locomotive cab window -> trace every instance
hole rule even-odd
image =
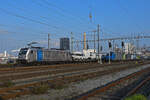
[[[92,52],[90,52],[90,56],[92,56]]]
[[[32,53],[30,54],[33,54],[33,50],[29,51]]]

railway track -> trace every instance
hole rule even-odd
[[[22,70],[24,71],[20,70],[22,71],[16,69],[15,71],[15,68],[13,72],[11,69],[11,73],[7,72],[0,71],[0,81],[9,80],[13,80],[22,79],[41,76],[47,76],[45,75],[49,76],[55,74],[63,73],[72,72],[86,70],[84,71],[89,70],[93,70],[97,69],[99,70],[108,69],[121,67],[132,66],[131,68],[134,67],[135,64],[126,64],[122,65],[124,64],[118,66],[118,64],[108,65],[107,63],[107,65],[91,64],[86,64],[88,65],[83,65],[76,67],[76,66],[64,68],[57,68],[55,69],[51,68],[53,69],[49,68],[43,69],[43,71],[40,67],[38,70]]]
[[[27,76],[23,74],[18,74],[18,70],[17,73],[12,73],[15,74],[17,75],[13,78],[17,84],[12,87],[6,88],[0,88],[0,97],[4,99],[14,98],[18,96],[27,94],[31,94],[31,91],[33,87],[44,83],[45,84],[52,84],[50,83],[57,84],[59,83],[64,84],[79,81],[84,79],[84,80],[86,79],[95,77],[110,74],[108,73],[113,73],[118,72],[122,70],[127,70],[125,69],[133,68],[138,65],[138,66],[143,65],[143,63],[135,64],[119,65],[118,63],[116,64],[110,65],[106,64],[106,66],[105,65],[97,65],[97,66],[94,64],[89,64],[81,66],[76,67],[78,68],[72,69],[76,66],[72,66],[71,69],[68,65],[68,67],[63,66],[62,68],[55,67],[49,70],[55,70],[55,75],[46,77],[37,78],[34,76],[35,72],[34,75],[31,70],[32,75],[28,73]],[[104,67],[108,66],[107,67],[111,66],[110,69],[104,70],[97,70],[102,68],[100,67]],[[8,79],[6,78],[11,76],[8,75],[8,76],[5,73],[6,77],[2,76],[1,78]],[[33,74],[34,77],[29,80],[30,79],[25,79],[32,76]],[[20,80],[18,79],[23,79],[23,81],[17,81],[15,80]],[[117,65],[122,66],[124,67],[116,67],[115,67]],[[62,72],[56,72],[56,70],[60,70]],[[38,73],[37,74],[41,76],[43,74]],[[89,66],[89,65],[93,65],[94,66]],[[31,68],[28,69],[32,69],[32,66]],[[3,74],[1,74],[0,75],[5,75]],[[144,63],[145,64],[149,62]],[[22,71],[22,69],[21,67],[21,71]],[[27,69],[25,68],[23,68],[23,69]],[[12,75],[9,73],[8,73],[8,74]],[[20,71],[20,68],[18,68],[19,69]],[[20,76],[19,78],[17,77]],[[78,63],[77,65],[79,65]],[[10,71],[9,69],[8,71]],[[38,71],[37,69],[36,71]],[[47,71],[47,68],[46,69]],[[26,74],[26,71],[25,72]],[[43,72],[44,74],[44,71]]]
[[[135,68],[135,66],[131,65],[129,66],[125,65],[123,66],[122,64],[122,67],[116,68],[112,68],[105,70],[104,70],[101,68],[85,69],[87,70],[83,69],[85,70],[70,71],[66,72],[64,70],[63,74],[61,71],[61,73],[57,73],[56,75],[56,73],[52,75],[43,76],[41,77],[42,76],[38,77],[28,78],[28,76],[20,79],[24,79],[20,81],[21,80],[15,81],[13,82],[17,85],[18,84],[23,84],[31,82],[37,82],[41,80],[41,81],[44,80],[49,80],[50,78],[54,79],[58,77],[61,77],[73,75],[74,76],[80,74],[78,75],[91,74],[96,74],[103,75],[120,71],[120,70],[124,70],[132,68]],[[99,74],[100,73],[102,74]],[[26,78],[28,79],[25,79]]]
[[[101,67],[98,65],[93,65],[93,67],[80,68],[76,68],[62,69],[52,69],[40,71],[28,72],[15,73],[11,74],[13,73],[9,74],[8,73],[6,74],[0,75],[0,81],[2,82],[6,80],[12,80],[15,84],[18,83],[22,83],[25,80],[31,80],[35,79],[33,80],[41,79],[43,78],[44,79],[48,78],[52,76],[54,76],[52,77],[65,74],[74,73],[81,73],[94,71],[98,71],[103,73],[104,72],[108,70],[113,70],[117,69],[115,70],[122,68],[126,69],[133,68],[135,67],[135,64],[126,64],[128,65],[124,64],[126,65],[119,65],[118,67],[115,65],[111,66],[107,66],[107,68],[105,67],[106,68]],[[137,65],[136,66],[137,67],[141,65],[143,64],[139,64]],[[21,80],[22,82],[18,82],[18,80]],[[131,67],[128,67],[129,66]]]
[[[13,65],[12,67],[5,67],[7,68],[3,67],[1,68],[0,66],[0,72],[8,72],[6,73],[14,72],[14,70],[18,72],[18,71],[22,72],[27,71],[39,70],[50,69],[48,68],[52,69],[56,69],[59,68],[57,69],[62,68],[73,67],[77,66],[75,67],[82,67],[80,66],[84,67],[85,66],[86,68],[87,65],[91,66],[89,65],[98,64],[96,63],[83,63],[79,64],[81,63],[77,64],[76,63],[74,64],[64,64],[50,65],[46,65],[32,66],[25,66],[25,67]],[[128,62],[114,62],[111,64],[104,63],[103,65],[99,65],[102,66],[117,65],[122,64],[131,64],[137,62],[142,62],[140,61],[130,61]],[[148,62],[150,61],[145,61]]]
[[[112,69],[104,71],[95,71],[91,72],[93,71],[86,72],[85,70],[84,74],[81,70],[81,72],[72,73],[61,75],[56,76],[49,78],[51,77],[49,77],[45,79],[42,78],[40,81],[40,79],[36,81],[24,82],[26,81],[22,82],[26,84],[14,86],[9,88],[4,88],[0,89],[0,95],[1,93],[0,97],[4,99],[15,98],[17,96],[28,94],[31,94],[31,91],[34,86],[39,85],[42,83],[43,84],[59,84],[57,83],[61,84],[59,83],[64,84],[79,81],[85,79],[83,80],[90,78],[96,77],[109,74],[111,73],[115,73],[121,71],[121,70],[125,70],[129,68],[133,68],[130,66],[126,66],[128,67],[124,67]]]
[[[55,65],[43,66],[39,66],[25,67],[19,67],[5,68],[0,68],[0,76],[2,74],[11,73],[15,73],[22,72],[20,73],[25,72],[38,71],[45,70],[49,69],[54,70],[69,69],[74,69],[85,68],[89,68],[94,66],[92,65],[98,65],[99,67],[103,67],[110,66],[110,64],[106,64],[100,65],[95,63],[93,64],[73,64],[59,65]],[[111,64],[111,66],[120,64],[118,63],[114,63],[116,64]]]
[[[127,76],[119,79],[115,81],[109,83],[101,87],[98,87],[92,90],[87,92],[87,93],[82,94],[79,96],[73,98],[70,100],[120,100],[125,97],[122,97],[122,95],[123,94],[124,96],[126,91],[125,92],[124,87],[127,89],[128,85],[132,84],[139,79],[144,75],[149,73],[150,72],[150,68],[145,69],[140,71]],[[149,77],[147,77],[149,78],[144,81],[129,93],[127,96],[132,94],[136,92],[134,91],[138,91],[136,90],[140,88],[139,87],[145,83],[150,80]],[[120,96],[121,91],[122,93],[121,95]]]
[[[148,73],[148,74],[144,76],[137,81],[133,83],[129,86],[127,86],[132,88],[128,89],[130,90],[126,92],[123,97],[122,100],[127,97],[129,97],[136,94],[140,94],[143,95],[148,98],[150,95],[150,73]]]
[[[112,65],[108,64],[101,65],[99,64],[76,64],[72,65],[68,66],[68,64],[65,68],[65,65],[53,66],[43,66],[37,67],[39,66],[35,67],[31,67],[19,68],[13,68],[5,69],[5,68],[0,70],[0,76],[2,74],[6,74],[11,73],[9,74],[14,73],[22,73],[39,71],[44,70],[42,71],[47,70],[51,70],[52,71],[57,70],[72,69],[85,69],[99,67],[116,66],[120,64],[110,64]]]

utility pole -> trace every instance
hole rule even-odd
[[[96,31],[92,31],[94,32],[94,54],[96,51],[95,52],[96,48],[96,41],[95,37],[96,33],[95,35]]]
[[[71,52],[73,52],[73,32],[71,32]]]
[[[79,42],[77,42],[77,51],[79,51]]]
[[[99,44],[100,40],[100,25],[98,23],[97,30],[98,42],[98,63],[102,64],[102,60],[100,56],[100,42]]]
[[[137,47],[136,50],[137,48],[136,53],[139,52],[140,48],[139,42],[140,36],[140,34],[137,35],[137,41],[136,39],[137,45]]]
[[[86,39],[86,33],[84,31],[84,50],[87,50],[87,46]]]
[[[115,40],[111,41],[113,42],[113,53],[115,50]]]
[[[98,23],[97,30],[98,44],[98,59],[99,57],[99,45],[100,39],[99,38],[100,30],[100,26]]]
[[[137,52],[139,49],[139,34],[138,37],[136,41],[137,43]]]
[[[50,34],[48,34],[48,49],[50,49]]]

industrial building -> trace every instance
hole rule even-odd
[[[133,54],[134,52],[135,46],[133,44],[129,43],[125,43],[125,45],[124,50],[125,54]]]
[[[63,50],[70,50],[70,42],[69,38],[60,38],[60,49]]]
[[[16,63],[16,61],[17,57],[15,57],[7,53],[7,51],[4,51],[4,53],[0,53],[0,64],[14,63]]]

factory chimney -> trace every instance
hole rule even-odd
[[[84,50],[86,50],[86,33],[84,31]]]

